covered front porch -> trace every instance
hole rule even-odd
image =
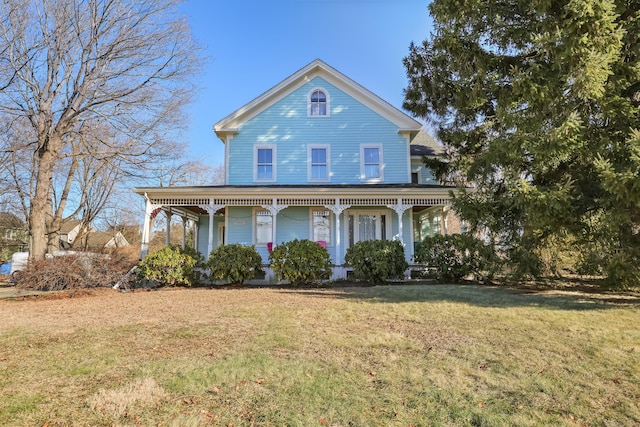
[[[194,222],[196,229],[194,247],[206,257],[218,246],[229,243],[253,244],[267,265],[269,253],[278,244],[295,239],[307,239],[318,242],[328,250],[334,265],[334,279],[345,277],[344,257],[348,248],[359,241],[376,239],[399,240],[404,244],[407,261],[412,264],[415,244],[428,235],[459,232],[451,219],[449,187],[411,184],[375,185],[281,186],[230,186],[138,188],[134,191],[146,198],[146,209],[140,257],[144,257],[148,252],[152,220],[162,210],[167,215],[176,215]],[[268,272],[266,281],[271,279]]]

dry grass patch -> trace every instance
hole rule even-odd
[[[102,389],[87,399],[87,403],[90,409],[117,418],[122,417],[141,408],[148,408],[159,405],[167,396],[167,394],[162,387],[158,385],[156,381],[151,378],[144,379],[135,381],[116,389]]]
[[[596,426],[640,424],[640,351],[639,300],[638,295],[597,294],[484,287],[439,285],[435,286],[395,286],[312,290],[280,289],[180,289],[124,293],[98,289],[88,295],[62,299],[0,300],[0,358],[5,374],[0,379],[0,424],[5,425],[243,425],[428,426],[487,425],[496,426],[581,425]]]

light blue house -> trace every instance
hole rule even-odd
[[[275,245],[295,239],[311,239],[326,247],[334,263],[334,278],[346,275],[343,263],[347,248],[359,241],[374,239],[397,239],[404,243],[407,260],[411,263],[415,241],[436,233],[455,232],[454,218],[448,208],[450,188],[439,185],[421,162],[423,155],[434,156],[439,153],[437,144],[423,131],[421,124],[319,59],[315,60],[214,125],[215,133],[225,146],[225,186],[163,187],[136,188],[136,192],[146,197],[147,203],[141,255],[146,255],[152,218],[161,210],[195,222],[197,230],[196,248],[205,255],[224,243],[254,244],[267,265],[269,252]]]

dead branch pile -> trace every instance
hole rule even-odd
[[[136,261],[127,251],[120,251],[107,254],[99,254],[84,252],[48,258],[43,261],[32,262],[27,269],[16,275],[15,279],[17,288],[44,291],[82,289],[104,287],[111,287],[116,283],[135,265]]]

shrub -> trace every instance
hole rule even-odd
[[[30,263],[26,269],[16,274],[14,279],[18,288],[45,291],[85,289],[103,287],[111,287],[121,279],[136,263],[137,255],[133,257],[129,251],[114,251],[108,254],[99,254],[84,252],[68,253],[43,260]]]
[[[332,263],[329,254],[326,249],[317,243],[306,239],[301,240],[295,239],[295,240],[284,243],[274,248],[269,257],[271,267],[278,278],[288,280],[293,286],[298,286],[311,284],[319,280],[330,276]]]
[[[633,289],[640,288],[640,256],[632,251],[618,251],[611,256],[606,267],[606,277],[603,283],[603,288],[612,290]]]
[[[355,277],[366,281],[372,284],[381,284],[390,279],[402,278],[408,266],[405,257],[404,250],[401,241],[371,240],[359,242],[348,248],[345,257],[346,264],[353,267]]]
[[[438,280],[458,281],[469,275],[473,275],[475,279],[492,278],[498,265],[498,260],[492,248],[480,240],[468,234],[454,234],[445,236],[439,235],[425,238],[416,249],[414,258],[417,263],[426,264],[429,268],[430,274]]]
[[[235,284],[242,284],[245,280],[252,279],[257,272],[263,273],[262,262],[262,258],[253,246],[242,245],[237,243],[220,246],[210,253],[207,265],[210,271],[210,276],[215,280],[223,280]]]
[[[201,266],[202,256],[194,254],[195,250],[187,249],[184,250],[177,246],[167,246],[146,256],[139,264],[136,273],[138,279],[150,281],[157,283],[162,286],[191,286],[198,283],[200,278],[196,268]]]

